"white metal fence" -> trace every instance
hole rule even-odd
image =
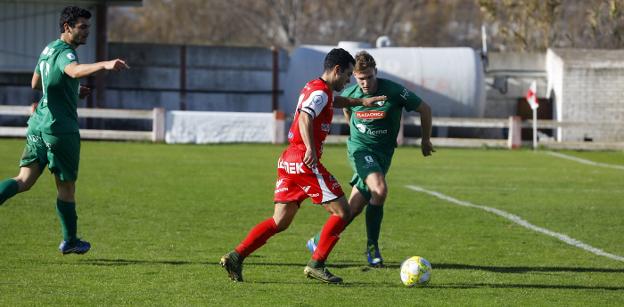
[[[516,148],[523,145],[520,136],[521,128],[530,128],[532,124],[531,120],[522,122],[519,117],[511,117],[506,119],[433,117],[433,127],[488,128],[507,129],[507,139],[449,138],[432,138],[433,146],[446,147],[477,147]],[[92,109],[78,108],[78,116],[83,118],[141,119],[152,120],[152,131],[132,131],[85,129],[80,129],[81,137],[85,139],[134,140],[160,142],[165,140],[166,123],[164,109],[158,107],[151,110],[105,109]],[[543,147],[557,149],[610,150],[624,150],[624,142],[562,142],[552,139],[540,140],[539,145]],[[622,125],[621,123],[558,122],[551,120],[538,120],[537,125],[538,129],[560,129],[572,127],[576,128],[601,129]],[[419,145],[419,138],[403,137],[403,131],[405,126],[411,125],[420,126],[420,118],[415,116],[407,116],[403,118],[398,140],[399,145]],[[0,115],[21,116],[29,116],[31,111],[30,106],[0,106]],[[279,143],[286,142],[284,130],[285,130],[283,113],[276,112],[274,118],[274,126],[276,131],[274,142]],[[26,127],[0,127],[0,137],[25,137]],[[347,135],[331,135],[327,139],[328,143],[342,143],[346,141]],[[333,123],[342,124],[346,123],[344,116],[337,111]]]
[[[164,141],[165,129],[165,111],[161,108],[155,108],[151,110],[106,109],[96,109],[78,108],[78,116],[81,118],[98,118],[121,119],[139,119],[152,120],[152,131],[105,130],[97,129],[80,129],[81,138],[88,139],[123,140],[144,141],[151,141],[155,142]],[[23,116],[31,116],[31,106],[3,106],[0,106],[0,115]],[[0,137],[24,137],[26,134],[26,127],[4,127],[0,126]]]

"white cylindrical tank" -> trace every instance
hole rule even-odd
[[[378,71],[378,77],[390,79],[401,84],[418,95],[432,107],[435,116],[452,117],[480,117],[484,114],[485,94],[484,75],[480,56],[473,49],[465,47],[451,48],[420,48],[412,47],[360,48],[356,45],[343,44],[344,48],[353,55],[362,50],[369,52],[376,60]],[[305,83],[321,75],[323,68],[323,62],[325,55],[335,46],[322,46],[304,45],[292,51],[287,74],[281,85],[284,90],[284,100],[280,102],[282,109],[288,114],[292,114],[296,106],[298,95]]]

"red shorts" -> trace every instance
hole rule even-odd
[[[344,195],[340,185],[337,181],[325,168],[319,161],[315,169],[311,169],[302,162],[305,151],[295,148],[289,147],[283,152],[278,161],[277,172],[278,170],[278,178],[276,182],[274,201],[276,203],[282,203],[295,202],[299,204],[309,196],[314,204],[320,204],[335,200]]]

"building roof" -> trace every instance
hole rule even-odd
[[[582,68],[605,69],[620,69],[624,68],[624,50],[592,49],[561,49],[556,48],[548,50],[559,57],[567,68]]]

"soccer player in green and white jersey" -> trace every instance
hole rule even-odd
[[[78,79],[103,70],[117,70],[129,68],[124,61],[118,59],[90,64],[79,64],[75,48],[86,43],[89,33],[91,12],[81,8],[70,6],[63,9],[59,20],[60,38],[48,44],[40,55],[31,82],[32,89],[42,90],[43,94],[28,122],[25,148],[20,163],[20,170],[18,176],[0,181],[0,205],[18,193],[27,191],[33,186],[42,173],[46,165],[55,176],[57,191],[56,209],[61,223],[63,240],[58,248],[62,254],[76,253],[84,255],[90,248],[90,243],[77,238],[77,216],[75,206],[75,183],[77,179],[80,151],[80,139],[77,115],[77,103],[79,98],[83,98],[89,94],[90,90],[80,85]]]
[[[389,169],[394,151],[399,130],[403,110],[420,112],[422,137],[421,148],[423,156],[429,156],[434,150],[430,140],[432,117],[430,107],[416,95],[404,87],[387,79],[377,78],[376,64],[374,58],[364,51],[357,53],[354,74],[357,84],[344,90],[341,95],[352,98],[361,98],[385,95],[388,100],[380,102],[374,107],[364,107],[360,106],[345,108],[344,112],[350,127],[350,136],[347,142],[349,161],[355,173],[350,183],[353,187],[349,200],[351,219],[359,215],[366,205],[366,218],[367,240],[366,252],[369,265],[373,267],[383,267],[383,261],[379,249],[379,238],[383,216],[384,205],[388,191],[385,177]],[[307,242],[307,247],[312,251],[316,249],[317,235]]]

